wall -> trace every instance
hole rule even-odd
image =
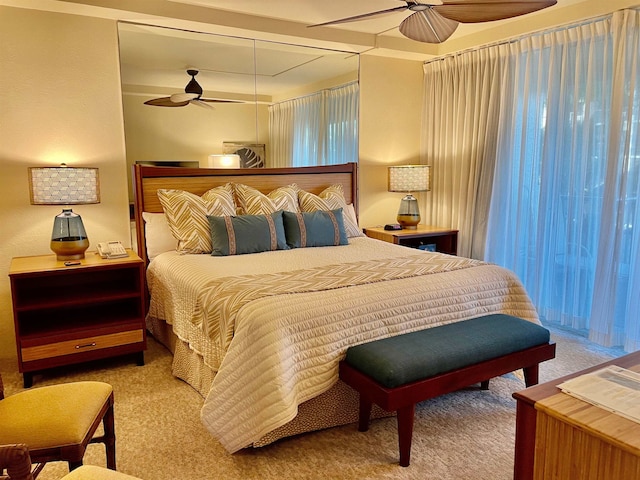
[[[3,107],[0,116],[0,192],[0,223],[0,360],[16,358],[9,281],[7,274],[12,257],[50,253],[49,242],[54,217],[61,208],[29,205],[27,167],[63,162],[100,168],[102,200],[98,205],[79,206],[73,210],[82,215],[91,244],[110,239],[120,239],[129,245],[128,188],[116,21],[0,6],[0,103]],[[421,62],[365,56],[361,60],[360,143],[360,203],[361,225],[368,226],[394,221],[401,195],[387,193],[386,165],[418,162],[422,71]]]
[[[54,218],[62,209],[54,206],[32,206],[29,202],[27,167],[60,164],[99,167],[102,203],[74,208],[82,216],[92,248],[99,241],[119,239],[129,246],[129,225],[125,155],[116,25],[113,21],[0,6],[0,162],[0,299],[0,359],[16,358],[9,280],[7,274],[12,257],[50,253],[49,244]]]
[[[420,131],[423,90],[422,83],[423,77],[422,62],[387,58],[367,55],[361,55],[360,68],[360,124],[359,141],[360,165],[359,170],[360,192],[359,218],[361,226],[366,227],[395,223],[400,200],[404,194],[387,192],[387,166],[397,164],[420,163]],[[423,203],[425,194],[416,194]]]

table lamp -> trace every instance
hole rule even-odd
[[[402,198],[396,221],[404,228],[409,229],[416,229],[421,219],[417,200],[412,194],[413,192],[430,191],[430,166],[426,165],[404,165],[389,167],[389,180],[388,191],[393,192],[404,192],[408,194]]]
[[[34,205],[65,205],[94,204],[100,202],[98,168],[70,167],[62,164],[58,167],[29,167],[30,202]],[[54,218],[54,225],[50,245],[51,249],[57,256],[57,260],[75,260],[84,258],[84,254],[89,246],[89,241],[80,215],[73,212],[71,208],[63,208],[62,212]]]
[[[214,168],[240,168],[240,156],[236,154],[213,154],[208,156],[207,167]]]

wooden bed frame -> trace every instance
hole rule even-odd
[[[295,183],[302,189],[315,194],[334,184],[342,184],[346,202],[354,204],[355,211],[358,212],[357,163],[347,164],[313,167],[249,169],[216,169],[163,167],[134,165],[135,218],[138,253],[144,261],[148,262],[146,247],[144,222],[142,216],[143,212],[159,213],[163,211],[157,196],[157,189],[178,189],[201,195],[211,188],[231,182],[246,184],[266,194],[279,187]]]
[[[315,167],[251,169],[204,169],[134,165],[135,218],[138,254],[148,264],[143,212],[158,213],[163,211],[157,196],[157,189],[178,189],[201,195],[211,188],[231,182],[246,184],[266,193],[280,187],[295,183],[302,189],[315,194],[334,184],[342,185],[346,202],[352,204],[358,213],[358,194],[357,163]],[[358,397],[356,392],[339,380],[329,391],[300,405],[299,415],[287,424],[273,431],[253,446],[263,446],[282,438],[323,428],[356,422],[358,413]],[[152,322],[151,329],[154,337],[180,359],[177,367],[175,360],[172,369],[173,374],[185,381],[205,397],[213,377],[197,353],[192,351],[170,331],[170,326],[166,324],[160,325]],[[390,414],[375,406],[372,418],[390,415]]]

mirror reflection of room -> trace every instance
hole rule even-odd
[[[358,54],[345,52],[121,22],[119,26],[120,58],[127,162],[129,167],[136,163],[164,164],[174,166],[208,166],[210,155],[240,154],[242,167],[278,167],[334,164],[358,162]],[[186,93],[194,79],[203,92],[194,102]],[[156,106],[144,103],[163,102],[168,103],[175,99],[175,106]]]

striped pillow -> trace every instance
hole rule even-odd
[[[291,248],[296,248],[313,247],[347,245],[348,241],[344,226],[344,220],[342,208],[331,211],[318,210],[313,212],[294,213],[292,212],[283,212],[283,221],[287,244]]]
[[[259,215],[224,216],[208,216],[212,243],[212,256],[222,256],[246,254],[288,249],[283,221],[282,211],[278,211],[271,214]]]
[[[318,195],[307,192],[299,189],[298,196],[301,212],[311,212],[319,210],[331,210],[342,209],[343,213],[347,211],[347,206],[342,185],[336,184],[327,188]],[[349,215],[343,215],[344,225],[347,237],[358,237],[365,235]]]
[[[287,186],[281,187],[271,192],[266,195],[254,188],[243,184],[234,184],[234,188],[238,210],[238,214],[245,215],[245,214],[258,215],[270,214],[280,210],[295,212],[299,212],[298,197],[298,192],[299,188],[294,184]]]
[[[235,215],[235,205],[232,186],[230,183],[223,186],[216,187],[206,192],[200,197],[192,193],[180,190],[159,189],[157,193],[161,204],[164,210],[171,233],[179,241],[176,250],[180,253],[198,254],[205,253],[211,253],[212,248],[209,225],[207,215]]]

